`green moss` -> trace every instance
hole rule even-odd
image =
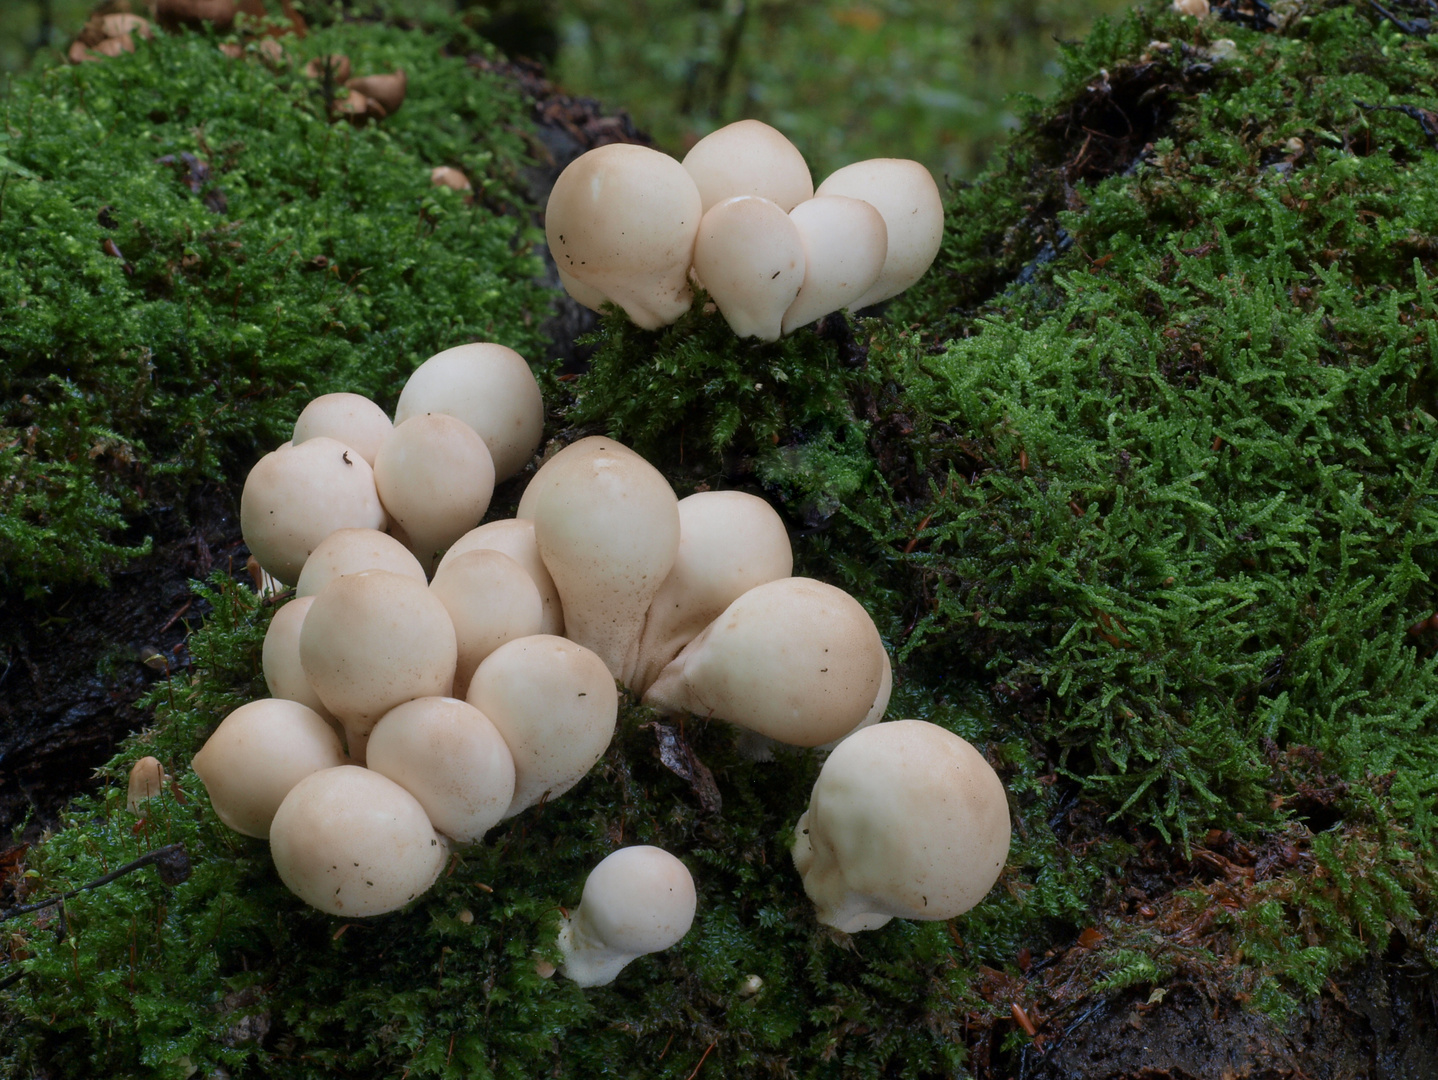
[[[117,557],[142,549],[143,534],[124,533],[121,522],[145,508],[182,500],[196,483],[242,472],[257,454],[288,438],[291,421],[309,397],[336,390],[361,392],[389,405],[409,371],[429,355],[465,339],[501,340],[539,361],[537,326],[546,298],[530,280],[537,269],[527,228],[515,214],[514,177],[522,150],[520,105],[512,90],[440,53],[433,37],[374,26],[340,24],[286,45],[295,59],[272,72],[255,57],[231,62],[203,35],[162,36],[115,62],[55,67],[7,83],[0,106],[0,481],[0,588],[42,590],[57,582],[102,578]],[[410,90],[403,109],[382,124],[359,128],[327,122],[321,88],[300,73],[304,58],[324,50],[346,51],[361,72],[406,68]],[[454,163],[476,179],[476,204],[429,185],[428,169]]]

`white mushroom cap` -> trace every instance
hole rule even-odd
[[[813,747],[838,738],[852,730],[872,708],[881,686],[884,648],[876,628],[864,608],[846,592],[824,583],[803,577],[782,579],[752,588],[737,599],[666,666],[644,696],[644,703],[666,712],[688,712],[727,721],[789,745]]]
[[[272,697],[295,701],[313,710],[339,732],[342,728],[321,700],[305,675],[300,660],[300,635],[305,617],[314,600],[312,595],[292,599],[276,610],[267,629],[262,649],[262,669],[267,687]]]
[[[639,657],[631,687],[641,695],[678,652],[750,588],[792,575],[793,557],[787,530],[777,512],[761,498],[739,491],[710,491],[693,494],[679,501],[680,540],[675,562],[649,609],[639,647]]]
[[[886,158],[861,161],[839,169],[819,185],[815,195],[847,196],[869,202],[881,213],[887,227],[887,254],[883,271],[871,289],[851,304],[851,309],[860,309],[897,295],[921,278],[938,254],[943,232],[943,206],[939,190],[928,170],[919,163],[911,160]]]
[[[586,152],[566,167],[554,184],[546,209],[546,238],[552,254],[564,273],[615,302],[642,328],[653,329],[676,321],[693,301],[687,277],[703,207],[698,191],[688,172],[677,161],[655,150],[631,144],[610,144]]]
[[[614,676],[625,682],[632,674],[646,610],[672,566],[679,544],[679,520],[676,495],[660,473],[635,452],[606,437],[590,437],[571,444],[545,463],[531,481],[520,504],[521,512],[529,502],[538,548],[562,600],[566,636],[597,653]]]
[[[662,849],[649,846],[620,848],[600,862],[586,879],[580,904],[561,924],[558,943],[564,958],[559,970],[582,988],[611,983],[628,963],[640,956],[665,949],[680,941],[692,925],[697,901],[693,878],[680,860]]]
[[[884,268],[887,249],[887,228],[881,214],[867,201],[825,194],[798,205],[789,215],[803,244],[807,270],[801,290],[783,316],[782,329],[785,334],[851,304],[873,288]]]
[[[340,528],[384,529],[389,521],[376,491],[374,475],[369,463],[355,450],[331,438],[319,436],[297,445],[285,446],[261,458],[247,476],[241,498],[241,526],[243,537],[264,570],[285,584],[294,585],[308,556],[326,536]]]
[[[534,454],[542,437],[544,409],[540,388],[526,360],[514,350],[496,343],[472,343],[449,348],[427,359],[410,376],[400,394],[395,413],[395,425],[425,413],[444,413],[458,418],[474,429],[490,452],[497,482],[518,473]]]
[[[764,341],[776,341],[780,335],[784,313],[794,301],[805,278],[805,250],[796,226],[775,202],[755,196],[739,196],[715,204],[702,218],[694,252],[694,269],[731,329],[740,337],[756,337]]]
[[[229,827],[247,836],[267,838],[276,811],[290,790],[307,775],[342,764],[345,759],[338,735],[317,713],[300,703],[283,699],[261,699],[242,706],[227,716],[195,756],[191,765],[206,787],[217,816]]]
[[[436,572],[429,589],[444,605],[455,628],[458,651],[454,693],[463,696],[479,663],[505,642],[539,633],[543,610],[538,589],[524,568],[513,559],[499,551],[478,549],[461,554]]]
[[[813,790],[810,806],[797,825],[793,859],[821,922],[850,933],[882,926],[892,917],[944,920],[965,912],[982,900],[996,881],[1008,856],[1010,823],[1003,783],[978,751],[960,737],[925,721],[901,720],[876,725],[847,737],[828,757]]]
[[[367,767],[395,781],[418,800],[435,829],[460,842],[477,841],[506,814],[514,792],[515,770],[510,750],[494,725],[476,707],[450,697],[428,697],[402,704],[386,714],[374,728],[367,747]]]
[[[332,580],[345,574],[374,569],[385,570],[413,578],[423,584],[427,579],[423,568],[414,554],[392,535],[372,529],[337,529],[317,545],[306,561],[296,583],[296,596],[301,598],[316,595]]]
[[[363,761],[365,740],[378,720],[395,706],[416,698],[447,695],[452,688],[457,660],[456,633],[443,603],[422,584],[410,578],[384,571],[365,571],[336,578],[316,597],[303,622],[300,638],[300,657],[304,673],[326,706],[344,724],[351,757]]]
[[[600,291],[578,280],[556,265],[561,285],[569,295],[573,299],[581,305],[596,312],[600,312],[604,304],[611,301]]]
[[[372,467],[379,448],[393,430],[393,424],[381,408],[371,400],[359,394],[342,392],[322,395],[310,401],[301,412],[295,423],[292,443],[297,445],[317,436],[329,437],[355,449]]]
[[[402,530],[422,566],[429,572],[455,540],[478,525],[489,505],[495,481],[494,463],[481,437],[464,421],[443,413],[423,413],[401,421],[377,457],[374,474],[380,500]]]
[[[814,195],[812,176],[798,149],[778,130],[758,120],[746,119],[727,125],[709,134],[694,145],[683,160],[683,166],[693,177],[700,193],[704,211],[731,197],[745,195],[760,196],[776,203],[786,212]]]
[[[612,740],[617,721],[618,695],[613,677],[597,654],[571,641],[547,634],[513,640],[495,650],[479,666],[469,686],[468,701],[492,721],[512,751],[516,776],[513,798],[504,816],[509,818],[530,806],[565,793],[583,778],[602,756]]]
[[[347,765],[315,772],[296,784],[276,813],[270,832],[271,854],[282,882],[304,902],[328,914],[361,917],[396,910],[431,887],[447,860],[448,846],[433,828],[420,803],[401,786],[373,770]]]
[[[161,763],[154,756],[145,756],[135,762],[129,774],[127,796],[127,808],[130,812],[139,813],[142,803],[162,793],[166,777]]]
[[[883,669],[879,691],[873,704],[863,720],[847,734],[839,739],[815,748],[822,752],[830,752],[845,739],[857,732],[879,723],[883,718],[891,697],[893,686],[892,666],[886,649],[883,658]]]
[[[510,556],[526,570],[540,593],[543,611],[539,634],[562,635],[564,627],[561,602],[552,577],[539,554],[532,521],[523,517],[491,521],[467,533],[451,546],[439,563],[436,575],[454,558],[469,550],[495,550]]]

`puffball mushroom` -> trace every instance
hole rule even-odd
[[[748,589],[792,575],[793,557],[787,530],[777,512],[761,498],[739,491],[710,491],[693,494],[679,501],[680,541],[674,564],[650,606],[640,643],[638,663],[630,686],[641,695],[677,653]]]
[[[512,754],[497,728],[474,706],[450,697],[426,697],[405,703],[388,712],[373,729],[367,749],[367,767],[393,780],[417,799],[436,830],[459,842],[477,841],[502,818],[510,805],[516,783]]]
[[[798,228],[775,202],[756,196],[740,196],[719,202],[704,214],[694,249],[693,268],[736,336],[771,341],[779,339],[784,314],[800,291],[806,272],[805,250]]]
[[[627,964],[641,955],[665,950],[683,938],[692,924],[696,907],[696,893],[692,877],[681,861],[661,848],[641,845],[618,849],[599,863],[585,881],[580,904],[561,924],[558,943],[563,959],[558,970],[582,988],[610,984]]]
[[[205,785],[216,813],[222,822],[243,835],[264,838],[270,835],[271,823],[281,803],[296,784],[312,773],[344,764],[345,759],[338,735],[316,712],[297,702],[272,697],[251,702],[229,713],[193,759],[192,767]]]
[[[581,305],[596,312],[600,312],[604,304],[610,302],[608,298],[602,292],[579,281],[567,273],[556,264],[556,268],[561,285],[570,297]]]
[[[542,438],[544,408],[539,386],[526,360],[513,349],[494,343],[471,343],[447,349],[427,359],[407,379],[396,406],[395,424],[426,413],[444,413],[463,421],[479,435],[492,456],[496,481],[502,481],[519,472],[535,453]]]
[[[413,416],[400,422],[378,453],[374,473],[380,501],[402,530],[427,573],[455,540],[477,526],[489,505],[496,475],[492,458],[481,437],[466,422],[437,411]]]
[[[511,817],[532,805],[567,792],[600,760],[612,739],[617,722],[618,696],[613,676],[594,652],[566,639],[545,634],[512,640],[492,652],[479,666],[469,686],[467,701],[492,721],[511,750],[516,775],[512,800],[503,817]]]
[[[797,824],[793,858],[820,922],[849,933],[881,927],[893,917],[944,920],[965,912],[982,900],[1000,875],[1009,849],[1010,822],[1003,784],[979,752],[963,739],[933,724],[915,719],[876,724],[845,739],[826,760],[813,790],[809,807]]]
[[[569,164],[556,180],[546,207],[546,240],[562,272],[622,307],[637,326],[651,330],[676,321],[693,302],[687,276],[704,207],[693,179],[679,162],[655,150],[631,144],[611,144],[588,151]]]
[[[263,457],[248,473],[241,496],[240,516],[243,538],[265,571],[286,585],[295,585],[307,557],[330,533],[343,528],[385,529],[388,518],[378,496],[372,468],[355,449],[323,435],[297,445],[287,445]]]
[[[786,137],[776,129],[758,120],[748,119],[729,124],[705,136],[691,148],[681,163],[693,178],[700,193],[704,212],[728,198],[747,195],[758,196],[775,202],[786,213],[814,195],[812,177],[802,155]]]
[[[425,573],[416,556],[398,540],[388,534],[372,529],[338,529],[321,541],[306,561],[295,586],[297,598],[316,595],[331,581],[340,576],[365,570],[385,570],[412,578],[422,584],[428,583]]]
[[[163,767],[157,758],[150,756],[144,756],[134,763],[129,775],[127,797],[127,809],[133,813],[140,813],[142,803],[160,794],[163,789],[165,778]]]
[[[276,610],[267,629],[262,648],[262,669],[267,687],[272,697],[299,702],[313,710],[335,729],[343,731],[338,722],[323,703],[305,675],[300,661],[299,642],[304,619],[315,599],[312,595],[292,599]]]
[[[914,160],[883,158],[857,162],[835,171],[817,187],[816,196],[845,196],[869,202],[881,213],[887,229],[887,252],[883,270],[872,287],[848,306],[855,311],[897,295],[919,280],[933,262],[941,244],[943,228],[943,204],[938,188],[927,168]]]
[[[543,610],[539,591],[528,574],[518,562],[499,551],[477,549],[462,554],[436,572],[429,590],[445,605],[455,629],[458,652],[454,690],[455,696],[463,696],[476,669],[485,658],[506,642],[539,633]]]
[[[625,683],[632,675],[646,611],[673,564],[680,540],[677,498],[662,474],[635,452],[605,437],[588,437],[561,450],[536,473],[520,503],[521,514],[530,505],[537,547],[561,597],[566,636],[597,653],[611,673]]]
[[[456,634],[444,605],[421,582],[386,571],[372,570],[335,578],[316,598],[304,619],[300,637],[300,658],[304,674],[324,704],[344,724],[350,756],[363,762],[368,735],[380,718],[394,707],[415,698],[447,695],[452,688],[457,660]]]
[[[381,117],[393,114],[399,109],[405,99],[407,87],[407,77],[404,70],[400,69],[393,73],[364,76],[348,79],[345,85],[349,89],[363,95],[371,101],[376,102],[382,107]]]
[[[330,393],[313,399],[304,407],[294,425],[292,444],[300,444],[315,436],[327,436],[355,449],[372,467],[379,448],[393,431],[393,423],[378,405],[361,395],[352,393]]]
[[[510,556],[524,568],[539,591],[542,603],[542,617],[538,634],[562,635],[564,628],[561,602],[552,577],[540,556],[535,538],[533,521],[525,518],[511,518],[489,522],[465,534],[450,547],[436,569],[436,577],[451,560],[469,550],[494,550]]]
[[[448,846],[433,827],[420,803],[405,789],[380,773],[350,764],[314,772],[296,784],[278,808],[270,832],[271,855],[282,882],[301,900],[327,914],[361,917],[393,911],[429,889],[447,860]]]
[[[864,608],[846,592],[818,581],[801,577],[778,580],[750,589],[733,602],[665,667],[644,696],[643,702],[667,713],[689,712],[726,721],[789,745],[812,747],[831,741],[853,730],[872,708],[881,687],[884,648],[876,628]]]
[[[817,197],[795,207],[789,215],[804,250],[807,270],[802,286],[790,307],[783,314],[781,331],[785,334],[853,303],[873,288],[883,270],[887,251],[887,227],[878,209],[859,199],[830,195]]]

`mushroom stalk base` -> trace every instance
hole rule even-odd
[[[582,988],[610,984],[626,965],[643,954],[620,953],[607,948],[603,943],[585,934],[572,917],[563,920],[558,937],[558,944],[563,956],[558,971]]]

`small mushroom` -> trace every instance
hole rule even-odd
[[[310,401],[301,412],[295,423],[291,443],[297,445],[317,436],[327,436],[353,448],[373,467],[378,449],[393,431],[393,423],[377,404],[359,394],[342,392],[322,395]]]
[[[491,653],[479,666],[469,686],[467,700],[494,723],[513,754],[516,779],[512,802],[503,815],[508,818],[535,804],[562,795],[582,779],[604,754],[616,729],[618,698],[614,679],[597,654],[571,641],[548,634],[512,640]]]
[[[681,651],[644,694],[644,702],[666,713],[689,712],[726,721],[789,745],[811,747],[834,740],[853,730],[871,710],[881,688],[884,647],[876,628],[864,608],[846,592],[824,583],[803,577],[776,580],[746,591]]]
[[[542,617],[538,634],[562,635],[564,628],[561,602],[552,577],[539,554],[532,520],[520,518],[491,521],[465,534],[450,547],[436,569],[436,577],[451,560],[469,550],[494,550],[510,556],[524,568],[539,591],[542,604]]]
[[[674,564],[647,612],[631,687],[641,695],[678,652],[750,588],[792,575],[793,558],[787,530],[777,512],[763,499],[739,491],[710,491],[693,494],[679,501],[680,541]]]
[[[284,584],[294,585],[310,553],[333,531],[343,528],[384,529],[389,521],[377,493],[372,468],[355,449],[323,435],[297,445],[287,445],[263,457],[248,473],[241,496],[240,519],[243,537],[264,570]]]
[[[793,858],[820,922],[849,933],[878,928],[894,917],[945,921],[970,909],[989,892],[1003,868],[1009,848],[1010,822],[1003,784],[981,754],[965,740],[933,724],[915,719],[876,724],[845,739],[826,760],[812,793],[810,805],[796,826]]]
[[[618,849],[599,863],[585,881],[580,904],[561,924],[558,943],[563,959],[558,970],[582,988],[610,984],[625,966],[640,956],[669,948],[683,938],[692,924],[696,907],[696,893],[692,877],[682,862],[661,848],[641,845]]]
[[[534,454],[542,438],[544,409],[540,388],[526,360],[514,350],[496,343],[471,343],[450,348],[428,358],[408,377],[395,409],[395,424],[426,413],[444,413],[465,422],[479,435],[492,456],[496,481],[503,481],[521,470]]]
[[[385,571],[373,570],[338,577],[317,595],[304,619],[300,637],[300,659],[305,676],[327,707],[344,724],[350,757],[362,762],[369,733],[380,718],[394,707],[415,698],[448,695],[453,685],[457,654],[455,631],[443,604],[421,582]]]
[[[394,114],[401,106],[406,96],[407,78],[405,71],[401,69],[391,74],[384,74],[364,76],[348,79],[345,84],[348,89],[359,93],[382,106],[381,117]]]
[[[845,196],[871,203],[883,217],[887,231],[887,252],[882,273],[871,288],[848,306],[855,311],[897,295],[922,277],[939,251],[943,230],[943,203],[937,186],[927,168],[913,160],[884,158],[861,161],[839,169],[820,184],[815,196]]]
[[[98,30],[104,38],[113,38],[125,35],[137,36],[145,40],[151,40],[153,36],[151,25],[144,17],[130,13],[119,12],[99,16]]]
[[[327,67],[333,83],[342,85],[350,78],[351,66],[348,56],[342,54],[329,54],[309,60],[304,67],[304,74],[311,79],[323,79]]]
[[[398,540],[386,533],[371,529],[337,529],[321,541],[307,559],[295,585],[296,596],[302,598],[317,595],[331,581],[341,576],[366,570],[384,570],[412,578],[422,584],[427,584],[427,578],[415,555]]]
[[[377,772],[349,764],[314,772],[295,785],[278,808],[270,830],[271,854],[281,880],[300,900],[328,914],[361,917],[393,911],[422,894],[433,884],[448,858],[448,845],[433,827],[420,803],[404,788]]]
[[[687,279],[703,208],[699,193],[689,173],[676,160],[648,147],[615,143],[592,149],[574,160],[558,177],[547,202],[545,227],[548,246],[563,273],[621,306],[637,326],[650,330],[675,322],[690,306],[693,296]],[[592,307],[593,293],[579,301]]]
[[[1172,7],[1174,11],[1199,21],[1206,19],[1210,12],[1210,5],[1209,0],[1173,0]]]
[[[677,498],[665,478],[638,454],[609,438],[591,437],[573,443],[556,454],[533,477],[520,504],[521,515],[533,518],[537,547],[561,597],[566,636],[597,653],[615,677],[627,682],[638,659],[638,643],[647,609],[673,564],[679,541]]]
[[[206,787],[217,816],[225,825],[245,835],[262,838],[269,836],[271,823],[281,802],[298,782],[314,772],[343,764],[345,759],[338,735],[317,713],[298,702],[274,698],[253,701],[229,713],[195,756],[191,765]]]
[[[798,294],[805,279],[806,263],[804,246],[794,222],[775,202],[756,196],[738,196],[715,204],[703,217],[694,249],[693,267],[731,329],[740,337],[756,337],[763,341],[776,341],[780,335],[784,315]]]
[[[441,412],[417,414],[401,421],[377,454],[374,474],[379,500],[403,532],[412,550],[428,574],[446,550],[458,538],[477,526],[487,510],[493,491],[495,476],[493,460],[481,437],[466,422]]]
[[[887,249],[887,228],[881,214],[867,202],[847,197],[829,195],[816,197],[796,207],[789,215],[802,242],[807,270],[803,284],[791,306],[783,313],[782,330],[785,334],[852,304],[871,289],[883,270]]]
[[[405,703],[388,712],[374,728],[368,744],[367,767],[398,783],[418,800],[436,830],[463,844],[478,840],[503,817],[510,804],[515,786],[515,768],[509,747],[491,721],[471,704],[448,697],[426,697]]]
[[[144,756],[134,763],[129,775],[127,798],[127,809],[133,813],[140,813],[142,803],[158,795],[163,791],[166,778],[162,764],[154,756]]]
[[[681,163],[695,180],[705,212],[728,198],[746,195],[758,196],[776,202],[785,213],[814,195],[812,177],[802,155],[786,137],[776,129],[758,120],[746,119],[727,125],[700,139],[690,150]]]
[[[499,551],[476,549],[458,556],[435,574],[429,590],[445,605],[455,629],[458,651],[454,696],[463,697],[475,670],[485,658],[506,642],[537,634],[542,620],[543,608],[539,592],[532,579],[518,562]]]
[[[430,175],[431,184],[462,192],[469,192],[473,190],[472,185],[468,177],[461,170],[448,166],[439,166],[432,169]]]

